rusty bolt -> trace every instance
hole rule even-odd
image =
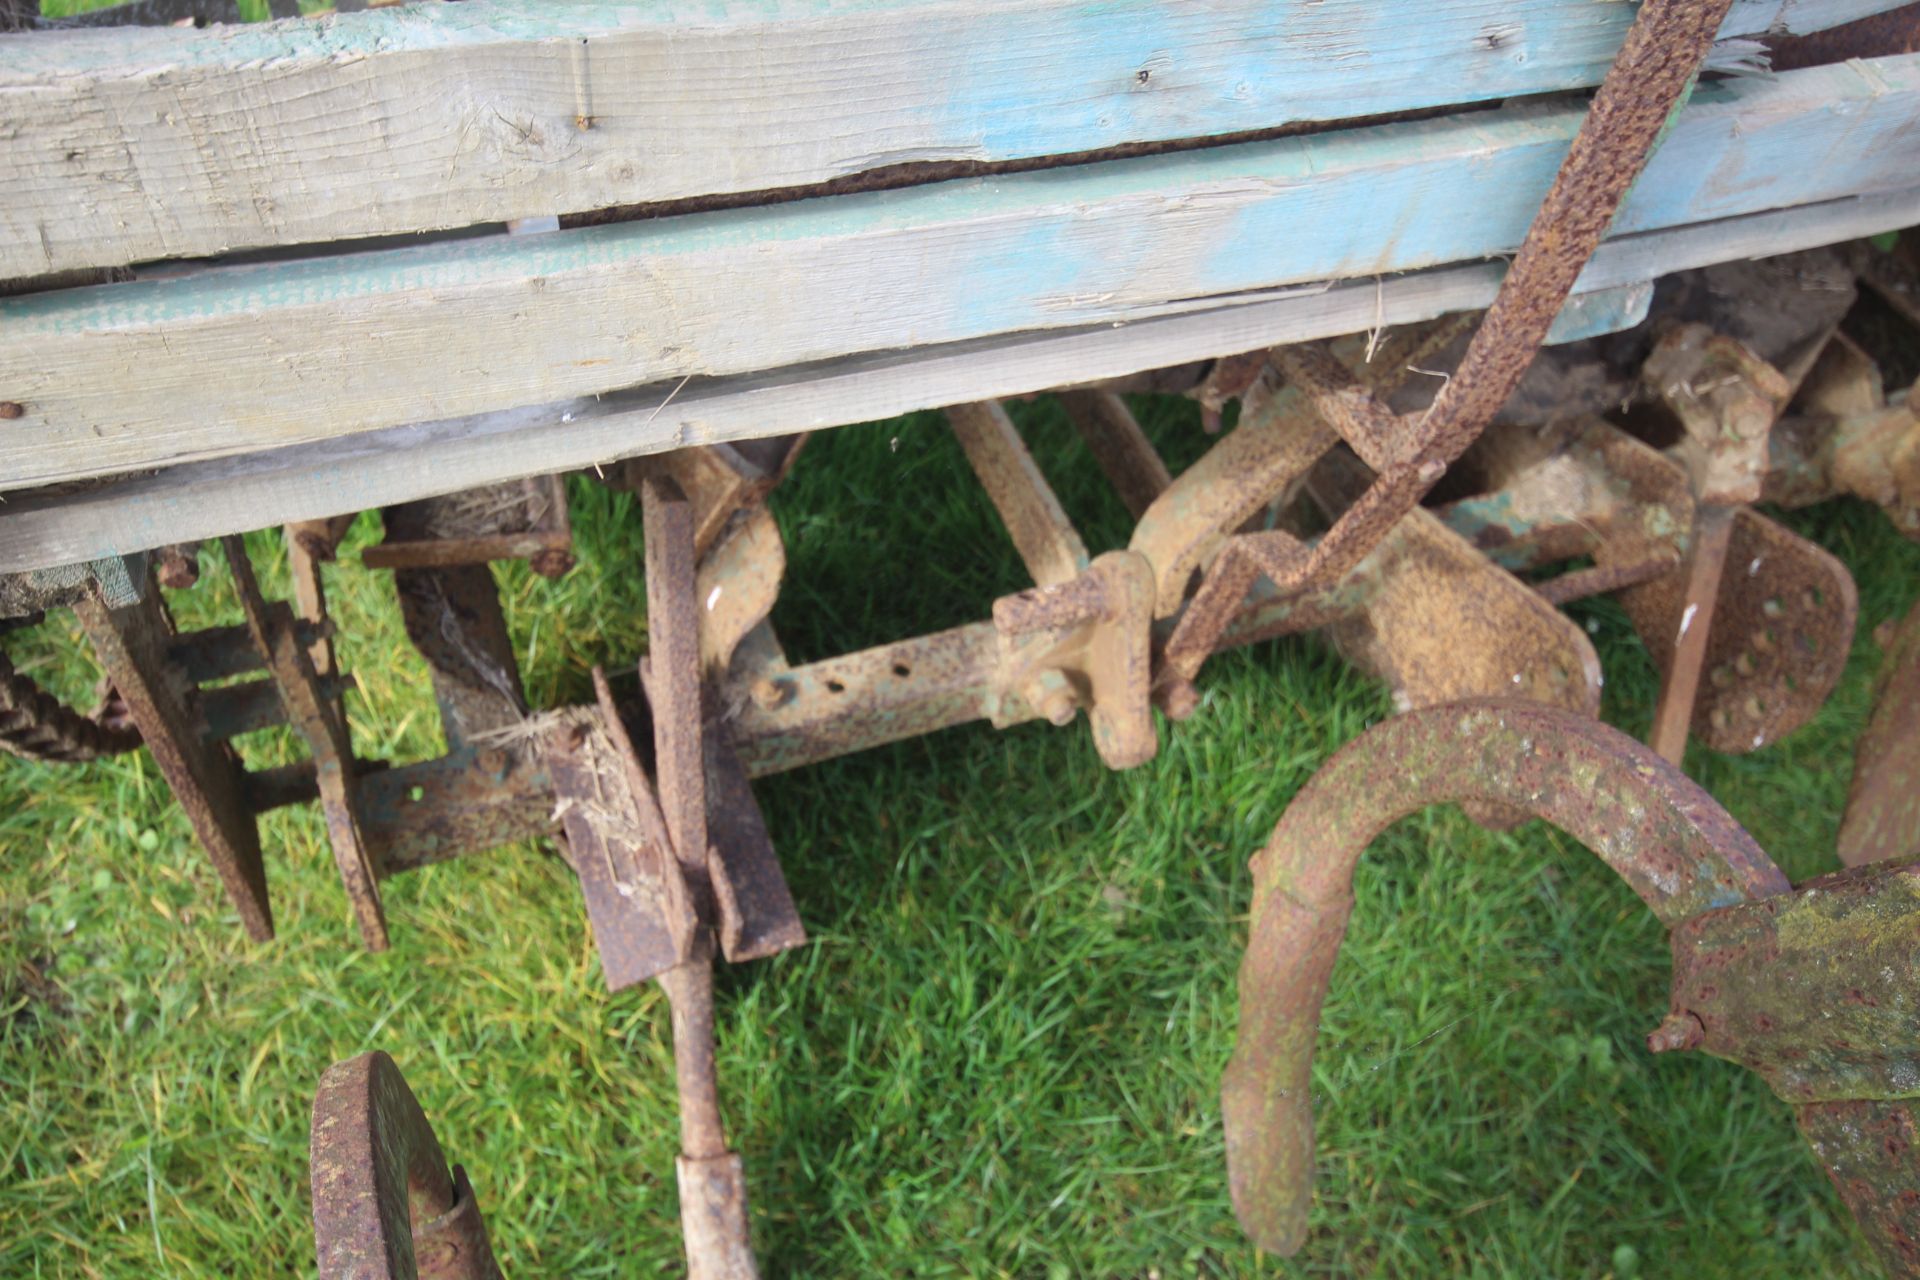
[[[559,548],[548,548],[535,553],[528,559],[529,566],[534,573],[550,580],[556,580],[564,575],[574,567],[575,559],[569,551]]]
[[[1022,689],[1022,696],[1040,715],[1056,726],[1064,726],[1072,722],[1076,713],[1078,701],[1071,683],[1065,672],[1057,668],[1045,668],[1035,673]]]
[[[23,416],[25,411],[24,406],[17,402],[8,401],[0,403],[0,419],[11,420],[17,419]]]
[[[791,695],[791,686],[786,682],[763,677],[753,683],[750,692],[755,703],[764,710],[772,710],[784,705]]]
[[[1675,1011],[1668,1014],[1659,1027],[1647,1036],[1647,1046],[1650,1052],[1657,1053],[1698,1048],[1705,1040],[1705,1027],[1693,1013],[1685,1011]]]
[[[159,549],[156,555],[156,575],[161,585],[170,589],[184,589],[192,587],[198,580],[198,565],[197,556],[191,553],[188,548],[176,545],[170,545]]]
[[[1200,698],[1197,688],[1191,681],[1174,677],[1155,690],[1156,700],[1162,711],[1173,721],[1183,721],[1191,717],[1198,709]]]

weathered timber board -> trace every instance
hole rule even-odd
[[[1004,333],[1137,319],[1173,308],[1201,309],[1265,287],[1412,269],[1500,254],[1518,246],[1584,112],[1580,106],[1531,103],[1489,112],[1015,175],[626,224],[260,265],[0,300],[0,399],[24,406],[8,429],[0,489],[155,467],[418,421],[506,409],[692,375],[722,375]],[[1621,234],[1908,186],[1920,120],[1920,54],[1703,87],[1659,150],[1614,224]]]
[[[252,26],[112,29],[0,37],[0,279],[244,248],[412,232],[669,199],[797,186],[910,162],[1011,160],[1542,93],[1596,84],[1619,46],[1635,7],[1619,0],[1461,0],[1415,5],[1385,0],[853,0],[574,0],[470,0]],[[1815,30],[1893,6],[1900,0],[1738,0],[1724,31]]]
[[[1013,335],[899,352],[868,354],[796,369],[694,382],[669,399],[671,384],[495,414],[396,428],[244,457],[190,464],[53,500],[21,495],[0,507],[0,573],[58,566],[170,543],[369,508],[691,444],[775,435],[1053,387],[1233,352],[1418,321],[1489,304],[1503,274],[1497,263],[1479,263],[1341,286],[1299,296],[1091,328]],[[1920,188],[1617,238],[1602,245],[1580,280],[1583,291],[1628,286],[1672,271],[1835,243],[1920,223]]]

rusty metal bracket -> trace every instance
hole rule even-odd
[[[1920,981],[1920,865],[1911,863],[1858,867],[1813,880],[1782,896],[1705,913],[1677,924],[1672,933],[1673,976],[1670,1012],[1647,1042],[1654,1051],[1694,1048],[1760,1073],[1777,1095],[1795,1106],[1799,1126],[1892,1277],[1920,1277]]]
[[[653,729],[654,778],[645,773],[603,672],[594,671],[598,710],[563,713],[551,722],[545,752],[608,983],[615,989],[655,977],[669,998],[681,1123],[681,1156],[677,1159],[683,1240],[692,1280],[750,1280],[758,1273],[750,1245],[745,1184],[740,1158],[726,1147],[714,1062],[712,966],[714,940],[734,960],[767,955],[805,940],[746,779],[709,691],[702,651],[696,563],[697,508],[669,473],[657,472],[639,477],[644,520],[649,649],[640,671]]]
[[[323,1076],[312,1111],[310,1161],[316,1255],[321,1280],[501,1280],[470,1182],[461,1166],[449,1167],[434,1131],[391,1057],[377,1050],[334,1065]]]
[[[1001,598],[993,605],[994,626],[1000,642],[994,722],[997,728],[1025,718],[1009,708],[1032,709],[1056,725],[1071,723],[1078,708],[1085,707],[1100,757],[1112,769],[1130,768],[1153,758],[1158,744],[1151,713],[1151,640],[1154,587],[1150,564],[1137,552],[1121,551],[1101,555],[1080,575],[1068,581]]]

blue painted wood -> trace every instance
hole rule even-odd
[[[704,381],[681,388],[662,384],[472,417],[400,427],[118,478],[62,496],[14,494],[0,506],[0,572],[30,571],[302,519],[317,519],[559,470],[581,469],[685,444],[738,440],[877,419],[940,406],[1015,395],[1217,355],[1421,321],[1489,304],[1499,286],[1498,262],[1477,262],[1118,325],[1018,334],[904,351],[865,353],[822,364]],[[1612,240],[1602,244],[1581,278],[1591,289],[1631,284],[1683,269],[1850,240],[1920,223],[1920,188],[1877,196],[1850,198]]]
[[[0,37],[0,278],[254,247],[466,226],[618,205],[807,184],[897,163],[1013,160],[1530,95],[1597,84],[1636,10],[1623,0],[882,0],[471,0],[207,30],[124,28]],[[1724,31],[1809,30],[1894,6],[1902,0],[1737,0]]]
[[[688,375],[732,373],[991,334],[1118,321],[1221,302],[1247,291],[1483,258],[1517,248],[1582,116],[1577,107],[1528,104],[1491,112],[1117,162],[647,222],[251,267],[0,301],[0,399],[20,402],[0,487],[207,457],[412,421],[508,408]],[[1623,207],[1615,232],[1646,230],[1909,185],[1920,114],[1920,55],[1703,87]]]
[[[1622,331],[1640,324],[1649,313],[1654,287],[1652,281],[1642,281],[1575,295],[1569,298],[1552,324],[1544,341],[1546,345],[1559,345]]]

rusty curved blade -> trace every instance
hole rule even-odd
[[[1296,796],[1254,864],[1255,888],[1250,935],[1239,978],[1240,1030],[1221,1088],[1231,1190],[1239,1222],[1261,1247],[1288,1255],[1303,1241],[1311,1195],[1313,1136],[1310,1090],[1312,1049],[1331,971],[1351,913],[1353,869],[1372,839],[1394,822],[1433,803],[1467,801],[1520,810],[1550,821],[1598,853],[1666,924],[1707,910],[1786,892],[1789,883],[1747,834],[1700,787],[1637,741],[1583,716],[1530,703],[1487,700],[1460,703],[1407,714],[1375,727],[1337,753]]]

